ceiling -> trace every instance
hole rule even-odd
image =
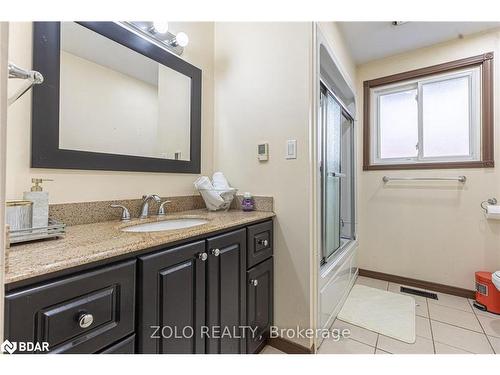
[[[362,64],[374,60],[412,50],[428,46],[457,38],[461,35],[467,35],[495,28],[500,28],[500,22],[408,22],[398,26],[392,25],[392,22],[339,22],[340,28],[356,64]]]

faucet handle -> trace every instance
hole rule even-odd
[[[149,194],[147,195],[143,195],[142,198],[143,200],[147,200],[152,199],[156,201],[158,203],[160,203],[161,199],[157,194]]]
[[[167,201],[163,201],[159,206],[158,211],[158,216],[162,216],[166,215],[166,210],[164,206],[169,203],[171,203],[171,201],[169,200],[165,200]]]
[[[125,206],[117,204],[111,204],[110,207],[115,208],[121,208],[122,210],[121,222],[122,221],[127,221],[131,219],[130,213],[128,209]]]

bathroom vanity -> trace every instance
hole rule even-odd
[[[66,224],[66,238],[14,246],[6,253],[5,337],[13,342],[48,343],[51,353],[255,353],[265,345],[273,317],[273,213],[269,211],[244,212],[237,210],[218,212],[196,209],[185,211],[169,208],[168,216],[158,195],[145,196],[139,210],[136,200],[127,200],[118,206],[115,201],[80,202],[70,211],[51,206],[51,217]],[[31,134],[31,168],[39,168],[199,174],[201,170],[202,70],[177,55],[183,52],[175,39],[167,50],[154,38],[152,24],[144,22],[143,29],[129,22],[34,22],[33,27],[33,68],[43,73],[44,83],[33,90]],[[149,201],[160,204],[155,217],[149,217]],[[116,208],[122,208],[122,221],[111,220],[117,213]],[[181,197],[190,202],[194,197]]]
[[[206,219],[208,223],[187,229],[150,233],[130,233],[122,230],[128,226],[138,223],[136,219],[128,223],[106,222],[68,227],[67,238],[12,247],[7,254],[7,279],[5,303],[5,336],[11,341],[48,342],[50,353],[256,353],[265,345],[273,317],[273,212],[244,213],[240,211],[220,213],[209,213],[204,210],[196,210],[196,216]],[[245,325],[257,330],[253,335]]]

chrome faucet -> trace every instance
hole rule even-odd
[[[155,194],[151,194],[153,195],[145,195],[141,198],[143,199],[140,212],[141,212],[139,218],[142,219],[147,218],[149,214],[149,201],[152,199],[156,201],[159,204],[161,200],[159,196]]]

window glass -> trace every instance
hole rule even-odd
[[[471,154],[470,145],[470,130],[469,77],[461,77],[442,81],[427,83],[422,85],[423,147],[423,157],[462,156],[467,156]]]
[[[416,98],[417,88],[393,93],[380,95],[379,100],[379,122],[380,124],[379,157],[383,159],[388,158],[407,158],[416,157],[418,153],[417,147],[418,139],[418,104]]]

